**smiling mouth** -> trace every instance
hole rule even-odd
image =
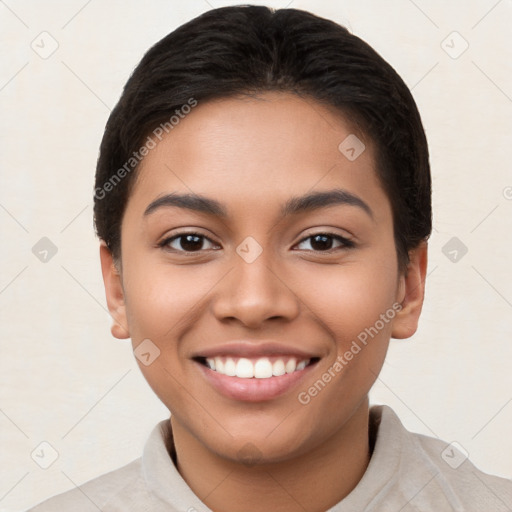
[[[266,379],[303,371],[307,367],[312,365],[319,361],[320,357],[316,357],[305,359],[300,359],[296,357],[260,357],[256,358],[234,357],[197,357],[193,359],[210,370],[219,374],[231,377],[236,377],[246,379]]]

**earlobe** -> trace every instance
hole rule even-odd
[[[111,251],[102,239],[100,242],[100,258],[107,304],[113,323],[111,327],[111,332],[114,337],[120,339],[125,339],[130,337],[127,320],[125,301],[120,271],[116,266],[113,259]]]
[[[401,309],[397,314],[393,322],[392,337],[398,339],[408,338],[416,332],[420,315],[424,300],[425,282],[428,259],[428,245],[426,241],[423,241],[414,249],[409,252],[410,260],[407,269],[407,273],[400,277],[400,281],[399,290],[397,296],[397,301],[401,303]]]

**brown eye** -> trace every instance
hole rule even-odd
[[[206,241],[215,246],[215,245],[210,239],[199,233],[190,232],[188,233],[183,233],[167,238],[160,243],[159,246],[167,249],[171,249],[178,252],[199,252],[202,250],[204,242]]]
[[[304,241],[311,240],[310,245],[314,252],[322,252],[329,251],[333,249],[344,249],[356,247],[354,243],[346,238],[336,234],[332,233],[318,233],[309,236],[303,239],[299,244],[300,246]],[[339,245],[333,248],[333,244],[338,241]]]

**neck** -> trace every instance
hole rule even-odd
[[[238,462],[219,457],[197,440],[175,417],[171,417],[172,431],[178,464],[178,471],[195,494],[213,511],[232,512],[238,511],[251,512],[270,510],[277,512],[323,512],[338,503],[354,489],[366,470],[371,454],[369,440],[369,405],[367,397],[347,422],[329,438],[303,455],[285,461],[248,466]]]

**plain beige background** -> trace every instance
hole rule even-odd
[[[139,457],[151,428],[168,413],[142,378],[128,342],[112,338],[92,221],[93,178],[98,149],[105,123],[129,75],[147,49],[174,28],[208,9],[236,3],[210,0],[127,2],[114,0],[32,1],[0,0],[0,221],[1,239],[0,266],[1,391],[0,400],[0,511],[18,511]],[[433,182],[434,222],[425,305],[418,333],[409,340],[392,340],[386,364],[371,394],[372,403],[387,403],[395,409],[408,429],[460,444],[480,470],[512,478],[512,273],[510,267],[512,244],[512,50],[510,39],[512,4],[509,0],[458,0],[284,1],[264,4],[305,9],[337,21],[371,44],[399,73],[411,89],[421,112],[430,147]],[[42,263],[32,250],[46,236],[58,251]],[[59,457],[46,470],[39,466],[50,461],[54,449]]]

